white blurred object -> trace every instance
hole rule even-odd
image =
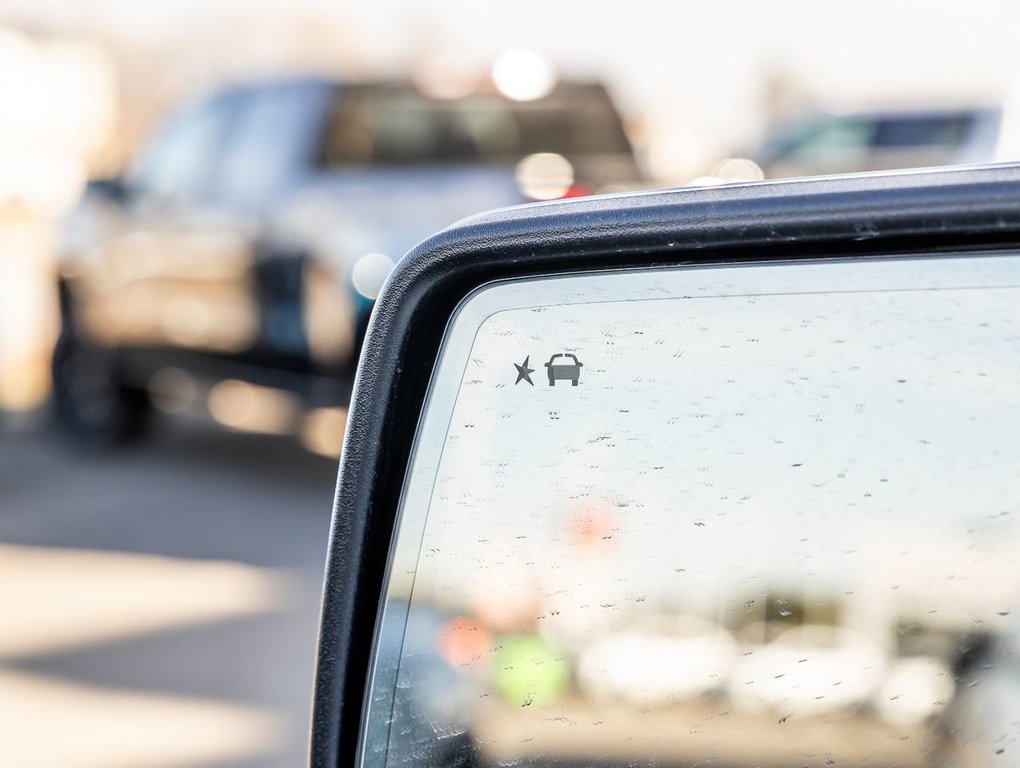
[[[689,182],[688,186],[714,186],[732,183],[744,183],[764,180],[764,174],[761,168],[752,160],[745,158],[727,158],[717,163],[710,175],[696,177]]]
[[[369,299],[375,299],[379,294],[386,279],[394,267],[394,262],[386,255],[379,253],[369,253],[359,258],[353,267],[351,278],[354,288],[363,296]]]
[[[510,49],[499,55],[493,64],[492,73],[493,82],[502,94],[511,99],[519,101],[530,101],[546,96],[556,86],[557,76],[553,67],[547,59],[537,52],[525,49]]]
[[[448,51],[441,51],[421,60],[414,69],[413,80],[421,92],[433,98],[451,100],[466,97],[476,90],[483,78],[484,69],[480,69],[476,62],[469,57]]]
[[[1013,161],[1020,160],[1020,82],[1017,82],[1009,91],[1004,100],[999,129],[996,137],[994,155],[993,159],[997,162]]]
[[[554,153],[536,153],[523,158],[518,164],[515,171],[515,179],[522,194],[533,200],[551,200],[561,198],[569,193],[575,181],[573,165],[564,156]]]
[[[759,181],[764,178],[763,170],[753,161],[747,158],[734,157],[725,159],[716,165],[712,174],[720,179],[725,183]]]
[[[713,622],[693,616],[665,616],[643,620],[618,633],[604,637],[591,645],[579,658],[578,675],[581,688],[594,697],[602,699],[621,699],[636,704],[662,703],[693,698],[720,687],[724,684],[737,652],[737,645],[730,633]]]
[[[882,681],[886,662],[884,653],[878,645],[863,635],[846,629],[821,625],[808,625],[789,629],[771,643],[757,646],[737,661],[729,685],[729,694],[739,708],[755,713],[768,709],[785,714],[833,711],[864,703],[875,693]]]
[[[90,158],[109,139],[116,115],[116,90],[113,66],[104,52],[95,45],[73,40],[39,41],[14,30],[0,28],[0,160],[5,170],[0,184],[0,204],[20,204],[47,214],[59,214],[72,205],[83,187]]]
[[[875,701],[877,707],[885,719],[899,725],[911,725],[919,723],[938,712],[952,700],[956,687],[951,669],[942,661],[934,657],[920,656],[896,661],[888,673]]]

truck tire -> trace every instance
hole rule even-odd
[[[54,350],[51,368],[54,411],[58,425],[77,442],[96,447],[112,446],[124,443],[141,436],[149,420],[151,408],[146,390],[127,386],[121,378],[113,353],[84,343],[65,330],[59,338]]]

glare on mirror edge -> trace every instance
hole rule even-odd
[[[421,430],[404,503],[377,660],[363,760],[369,768],[435,759],[441,764],[998,766],[1020,764],[1020,667],[1015,656],[1017,635],[1020,390],[1020,258],[1012,256],[712,269],[538,280],[493,287],[470,301],[453,325]]]

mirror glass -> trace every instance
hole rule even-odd
[[[416,440],[394,544],[361,752],[365,768],[408,765],[996,766],[1020,763],[1020,606],[1020,258],[1014,255],[972,256],[712,267],[608,273],[494,284],[467,300],[451,324]]]

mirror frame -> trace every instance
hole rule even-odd
[[[1020,248],[1020,164],[982,167],[873,174],[627,194],[514,207],[468,219],[419,244],[396,266],[374,308],[355,381],[335,497],[325,575],[311,729],[310,765],[316,768],[356,768],[374,636],[401,492],[419,420],[446,327],[458,304],[479,287],[494,280],[609,270],[757,262],[949,254]]]

